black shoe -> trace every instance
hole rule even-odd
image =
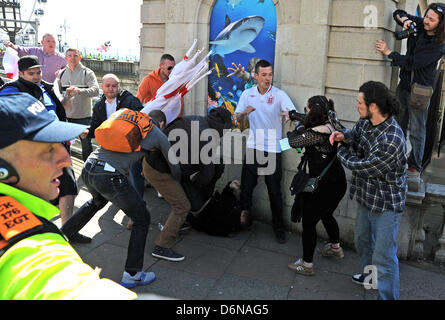
[[[92,239],[88,237],[78,233],[77,233],[69,237],[68,238],[69,242],[76,243],[91,243]]]
[[[363,285],[365,276],[364,274],[357,274],[352,276],[352,281],[357,284],[359,285]]]
[[[164,259],[170,261],[180,261],[184,260],[184,256],[178,253],[177,253],[170,248],[164,248],[157,245],[156,245],[154,249],[153,248],[152,256],[153,256],[157,258]]]
[[[286,243],[287,240],[286,237],[285,231],[281,230],[277,230],[279,231],[275,231],[275,235],[278,243],[282,244]]]
[[[366,274],[362,273],[363,274],[356,274],[352,276],[352,281],[357,284],[363,286],[365,286],[364,279],[370,274]],[[367,285],[372,285],[371,283],[367,283]]]

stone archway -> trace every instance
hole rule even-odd
[[[198,4],[196,6],[196,10],[194,20],[195,24],[193,32],[193,38],[198,39],[198,43],[201,47],[204,46],[205,50],[209,50],[209,39],[211,15],[215,5],[218,0],[198,0]],[[192,96],[193,114],[201,114],[205,111],[205,107],[207,104],[207,98],[208,78],[197,85],[194,89]],[[282,14],[283,14],[280,3],[291,3],[294,1],[284,1],[272,0],[276,8],[277,34],[278,34],[279,25],[282,20]],[[276,50],[278,50],[278,43],[276,46]]]

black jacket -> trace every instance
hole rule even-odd
[[[406,17],[414,22],[418,31],[417,36],[409,36],[407,44],[407,51],[406,55],[402,55],[399,53],[394,51],[388,56],[392,61],[391,66],[400,66],[400,86],[404,89],[410,92],[411,90],[411,73],[414,69],[414,75],[413,82],[423,85],[432,86],[436,72],[437,64],[438,60],[445,54],[445,45],[436,43],[436,37],[427,35],[424,26],[422,17],[413,16],[402,10],[396,10],[393,14],[394,20],[400,25],[402,25],[396,17],[398,15],[401,17]]]
[[[40,87],[35,84],[20,77],[18,80],[7,83],[0,88],[0,92],[4,88],[10,86],[15,87],[21,92],[25,92],[31,95],[43,103],[43,93]],[[64,108],[62,104],[55,94],[53,89],[53,85],[42,80],[41,83],[46,91],[54,102],[56,106],[56,113],[60,121],[66,121],[66,113]]]
[[[107,118],[105,99],[107,98],[103,95],[99,101],[94,105],[90,128],[89,129],[88,138],[95,138],[94,132]],[[117,95],[117,100],[116,111],[122,108],[126,108],[138,111],[142,109],[143,107],[140,101],[127,90],[123,90]]]
[[[232,124],[230,112],[222,108],[214,108],[208,116],[189,115],[180,117],[169,123],[163,130],[167,137],[171,131],[175,129],[182,129],[187,133],[188,139],[188,158],[186,163],[180,163],[182,175],[184,179],[189,180],[191,175],[195,174],[192,182],[198,187],[205,187],[221,170],[221,165],[213,163],[205,164],[200,162],[199,154],[192,154],[192,145],[199,142],[199,150],[196,150],[200,153],[202,149],[213,138],[210,138],[206,141],[201,141],[200,136],[203,130],[211,128],[217,130],[220,137],[223,135],[223,129],[230,129]],[[164,173],[169,172],[167,163],[160,152],[153,151],[146,156],[146,161],[155,169]],[[199,136],[193,135],[192,128],[192,122],[197,122],[199,125]],[[173,147],[181,138],[177,137],[176,141],[171,141]],[[180,158],[182,158],[180,154],[176,154]],[[184,151],[179,148],[179,152]]]

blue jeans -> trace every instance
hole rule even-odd
[[[86,138],[84,139],[80,138],[82,150],[82,157],[83,161],[86,161],[88,157],[91,153],[93,150],[92,143],[90,138]],[[75,118],[67,118],[68,122],[80,124],[90,126],[91,122],[91,117],[86,117],[88,118],[73,119]]]
[[[396,118],[406,137],[406,133],[409,125],[410,136],[409,137],[412,148],[408,160],[408,165],[414,167],[417,171],[422,172],[423,168],[422,165],[425,146],[426,132],[426,125],[428,114],[429,105],[423,110],[419,110],[409,106],[409,101],[410,93],[399,85],[397,88],[396,94],[398,99],[401,104],[401,109],[400,113]]]
[[[72,217],[63,225],[61,229],[67,237],[72,236],[84,227],[92,217],[110,201],[132,219],[133,223],[128,248],[125,269],[128,272],[137,272],[142,270],[146,240],[148,233],[150,222],[150,213],[146,207],[143,200],[131,185],[127,177],[117,172],[109,172],[104,170],[104,163],[93,159],[88,159],[82,170],[82,178],[93,198],[88,201],[74,213]]]
[[[144,195],[145,184],[144,183],[145,178],[142,174],[142,158],[141,160],[136,162],[130,167],[129,176],[130,182],[131,184],[142,199],[143,199]]]
[[[400,284],[399,277],[399,270],[397,254],[397,234],[402,216],[402,214],[389,211],[381,213],[374,213],[359,203],[355,227],[354,242],[360,257],[360,264],[363,269],[368,265],[372,265],[377,268],[378,289],[380,298],[387,300],[397,300],[399,297]]]

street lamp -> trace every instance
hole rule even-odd
[[[0,28],[7,32],[9,37],[10,41],[14,43],[15,39],[16,33],[22,29],[20,9],[20,0],[1,0],[0,3],[1,16],[0,23]]]
[[[62,52],[62,36],[61,34],[57,34],[57,37],[59,45],[59,52]]]

